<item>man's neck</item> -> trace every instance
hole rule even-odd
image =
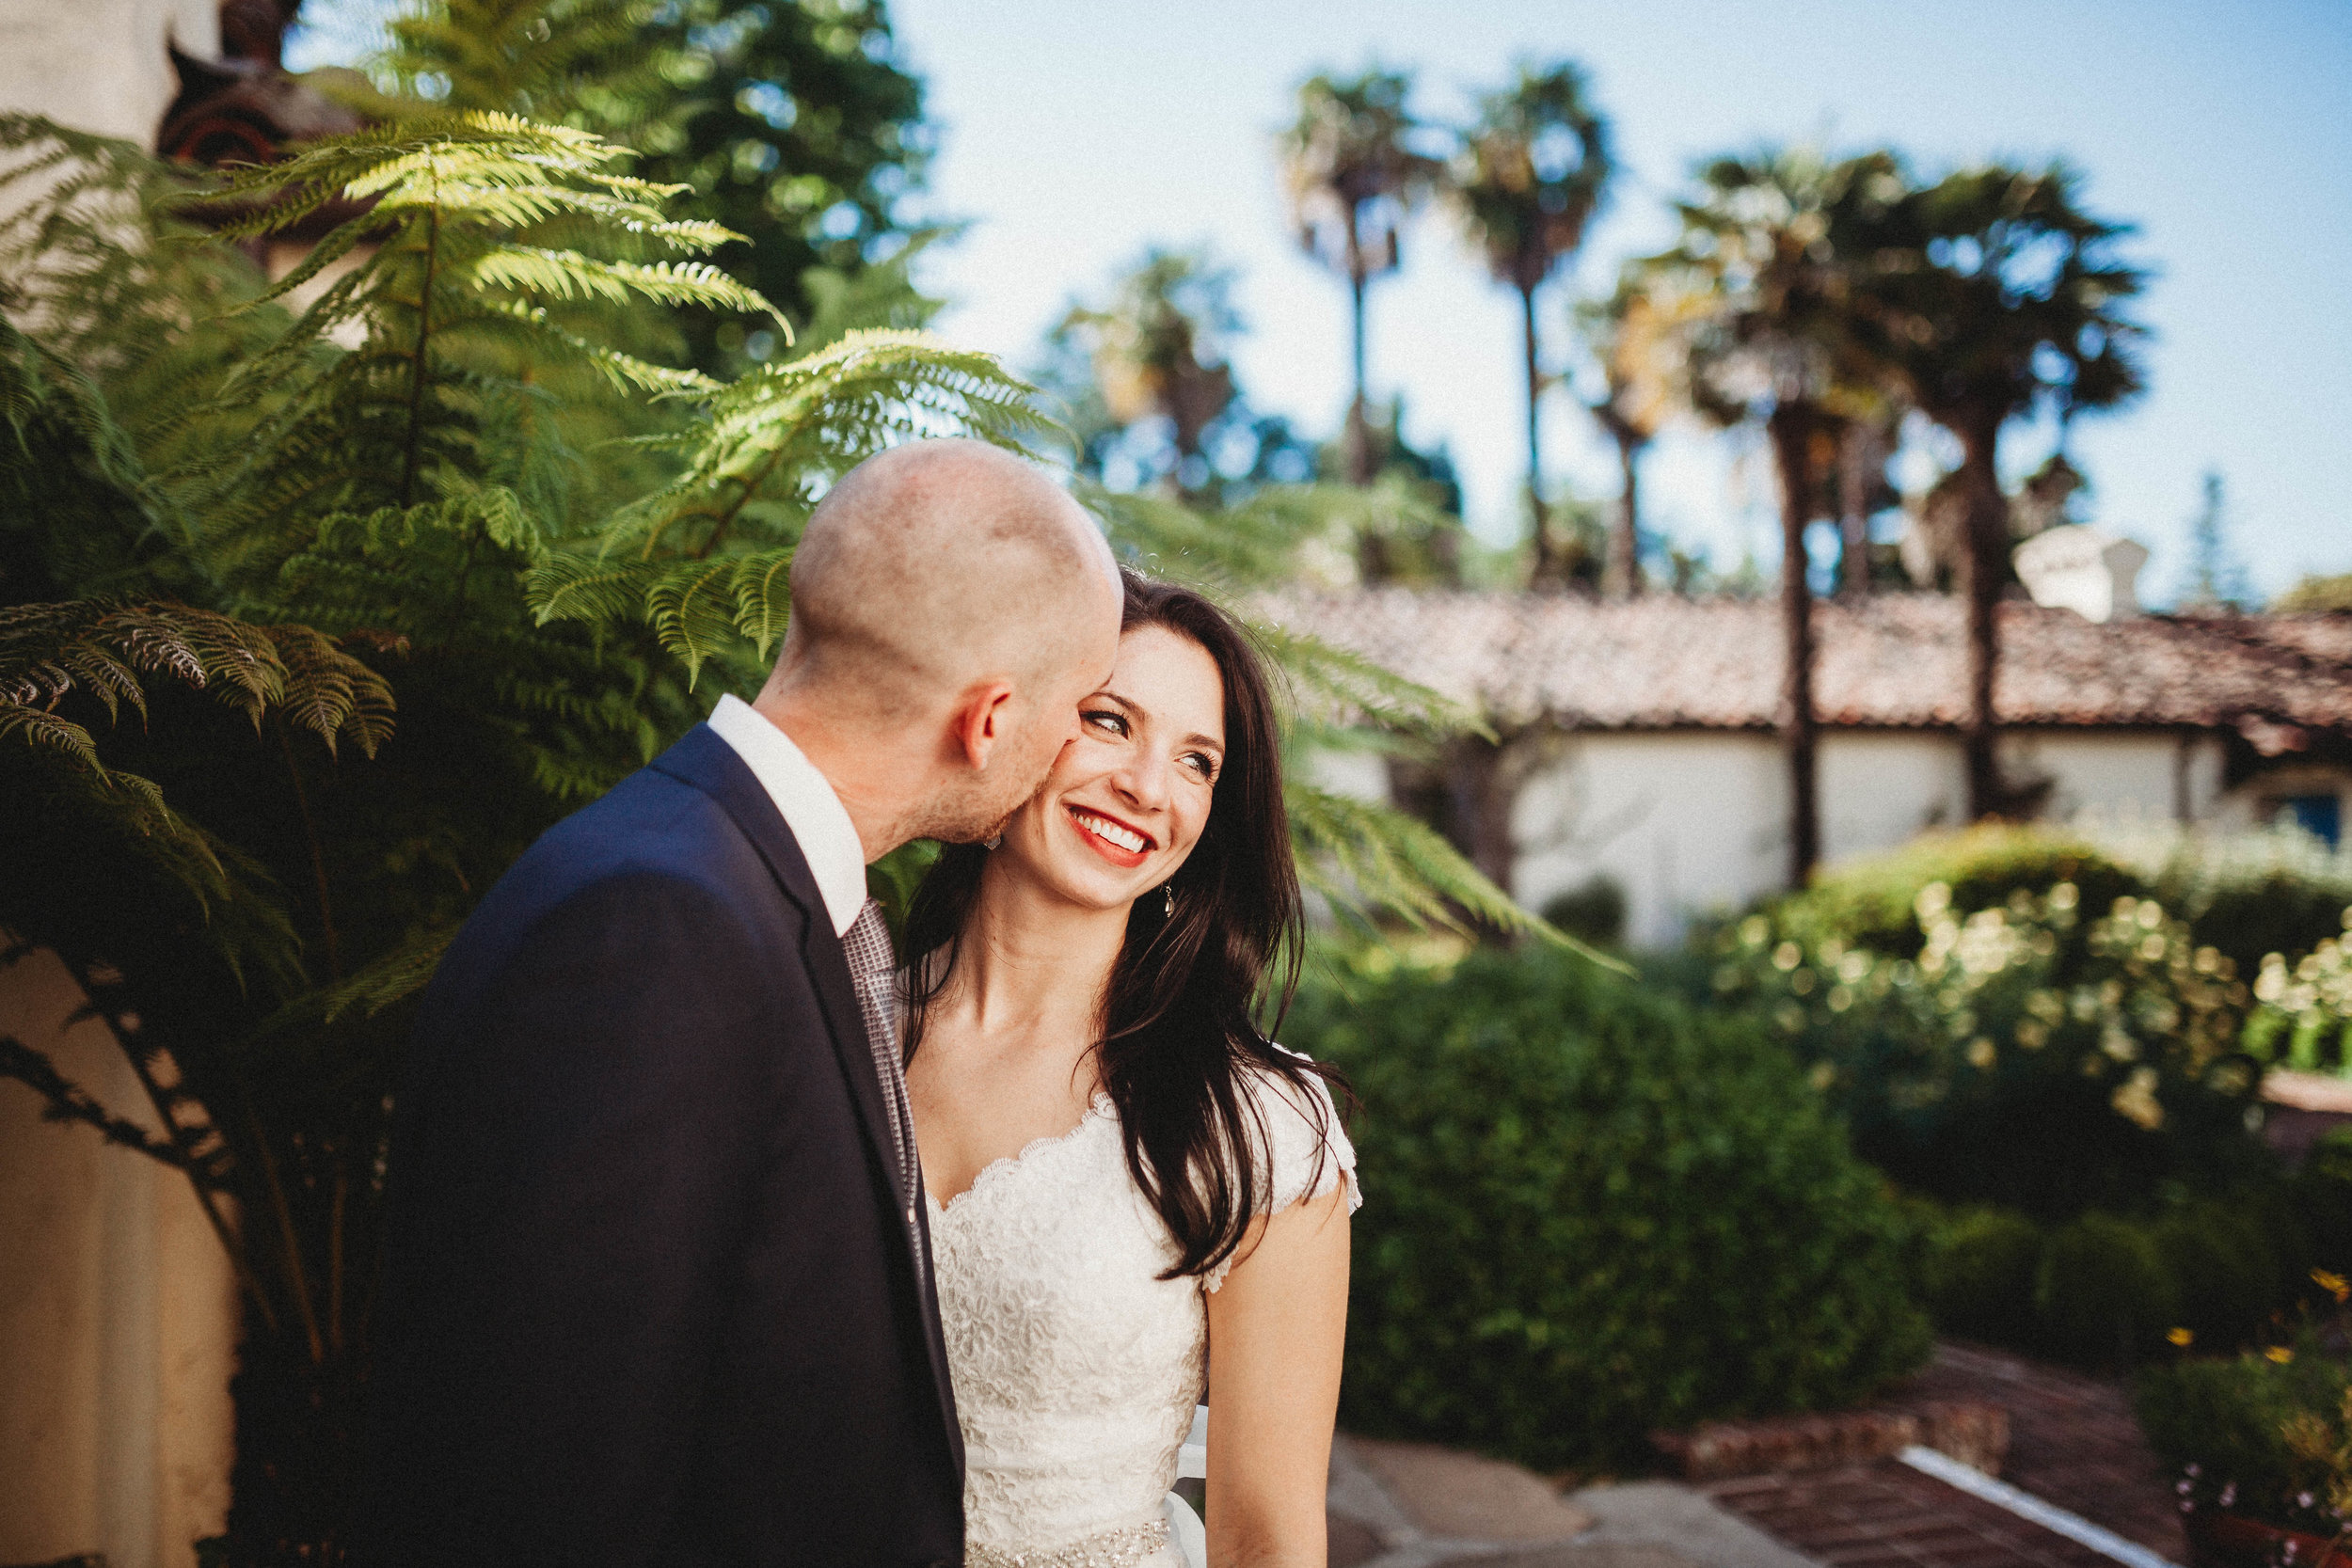
[[[892,758],[821,709],[787,692],[768,691],[751,705],[785,734],[826,780],[848,815],[858,836],[865,862],[869,865],[906,841],[907,798],[905,760]]]

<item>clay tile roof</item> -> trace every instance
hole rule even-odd
[[[1782,636],[1776,601],[1653,597],[1610,604],[1577,596],[1382,589],[1268,595],[1253,608],[1265,618],[1359,653],[1483,712],[1504,729],[1547,722],[1583,729],[1757,728],[1773,722],[1782,666]],[[2352,733],[2352,616],[2151,617],[2096,625],[2071,611],[2010,601],[1999,608],[2002,645],[1994,705],[2003,724],[2067,726],[2290,726]],[[1963,710],[1964,607],[1955,596],[1906,594],[1817,606],[1816,707],[1825,725],[1899,728],[1956,726]]]

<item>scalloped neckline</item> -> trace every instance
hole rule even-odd
[[[1001,1175],[1009,1176],[1049,1148],[1072,1143],[1110,1108],[1110,1096],[1098,1092],[1078,1122],[1061,1133],[1033,1139],[1011,1155],[996,1158],[984,1166],[966,1188],[944,1202],[926,1185],[925,1199],[934,1213],[944,1218]]]

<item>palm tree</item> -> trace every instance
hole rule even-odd
[[[1678,324],[1666,314],[1665,298],[1645,289],[1644,270],[1638,262],[1624,269],[1613,293],[1605,298],[1582,301],[1575,312],[1576,325],[1604,373],[1604,393],[1589,409],[1617,449],[1622,487],[1610,531],[1602,578],[1603,597],[1630,598],[1641,591],[1638,459],[1679,400],[1677,381]]]
[[[1154,246],[1119,280],[1109,304],[1102,309],[1073,305],[1048,338],[1056,350],[1084,354],[1087,376],[1102,400],[1100,414],[1122,430],[1154,419],[1166,420],[1168,446],[1158,463],[1160,483],[1183,499],[1202,500],[1215,486],[1203,443],[1215,425],[1236,405],[1237,389],[1221,346],[1242,325],[1230,298],[1233,275],[1199,251],[1172,251]]]
[[[1998,655],[1996,607],[2009,577],[2010,510],[2000,485],[1997,442],[2010,420],[2048,409],[2063,423],[2078,411],[2117,407],[2145,389],[2138,351],[2145,330],[2123,312],[2124,303],[2144,289],[2148,274],[2114,255],[2131,227],[2092,216],[2079,205],[2080,176],[2057,163],[2039,173],[1994,166],[1962,171],[1913,194],[1902,205],[1900,235],[1913,264],[1875,281],[1887,309],[1883,339],[1906,398],[1957,437],[1963,456],[1957,477],[1964,509],[1962,586],[1967,601],[1967,698],[1963,728],[1970,816],[2000,816],[2009,805],[1994,752],[1994,682]]]
[[[1362,486],[1374,479],[1375,459],[1367,423],[1366,294],[1369,279],[1399,266],[1399,230],[1406,212],[1432,188],[1441,166],[1410,146],[1420,123],[1408,113],[1409,74],[1375,70],[1350,79],[1317,74],[1298,88],[1299,117],[1279,141],[1292,214],[1302,248],[1346,277],[1351,290],[1353,391],[1345,436],[1347,481]]]
[[[1780,715],[1790,780],[1789,883],[1803,887],[1820,852],[1816,772],[1817,727],[1812,693],[1814,642],[1804,531],[1823,510],[1838,425],[1874,395],[1884,373],[1873,352],[1869,288],[1883,261],[1886,215],[1906,192],[1899,162],[1885,151],[1831,164],[1810,150],[1764,149],[1744,158],[1721,158],[1700,170],[1697,198],[1679,206],[1684,233],[1677,248],[1646,265],[1655,307],[1686,320],[1679,333],[1684,402],[1699,415],[1724,426],[1760,420],[1775,458],[1783,522],[1782,599],[1786,654]]]
[[[1449,188],[1470,238],[1483,250],[1495,278],[1518,292],[1522,307],[1527,407],[1528,486],[1534,550],[1533,581],[1556,586],[1559,563],[1548,535],[1541,476],[1538,415],[1543,387],[1535,300],[1538,290],[1581,245],[1613,172],[1607,123],[1589,103],[1586,78],[1580,66],[1565,61],[1543,72],[1523,65],[1513,87],[1483,98],[1477,121],[1463,133]]]

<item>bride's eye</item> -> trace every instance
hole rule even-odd
[[[1129,732],[1129,722],[1123,715],[1109,710],[1082,711],[1082,720],[1089,724],[1117,736],[1124,737]]]
[[[1214,783],[1217,772],[1216,760],[1203,753],[1188,752],[1183,760],[1195,770],[1199,777],[1204,781]]]

